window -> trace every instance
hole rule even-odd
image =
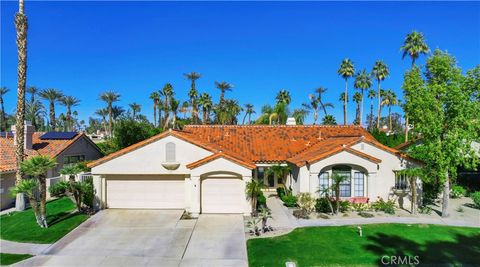
[[[364,195],[364,173],[360,172],[355,172],[354,175],[354,196],[357,197],[363,197]]]
[[[400,174],[396,173],[395,176],[395,189],[407,189],[408,185],[407,180],[405,175]]]
[[[262,183],[262,184],[264,183],[264,179],[265,171],[263,167],[258,167],[257,170],[257,181]]]
[[[340,197],[350,197],[351,195],[351,167],[347,166],[340,165],[332,168],[332,173],[344,177],[343,181],[341,182],[339,187],[340,193]]]
[[[320,196],[323,196],[322,190],[323,190],[329,186],[329,173],[327,172],[321,172],[319,176],[319,182]]]
[[[171,142],[170,142],[166,144],[166,162],[176,162],[175,148],[175,144]]]
[[[85,161],[85,155],[77,155],[73,156],[65,156],[63,159],[63,164],[66,165],[70,165]]]

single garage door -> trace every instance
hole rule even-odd
[[[201,213],[244,213],[245,197],[243,182],[241,179],[235,178],[206,178],[202,180],[201,189]]]
[[[118,179],[107,179],[107,204],[109,208],[120,208],[143,209],[185,209],[185,190],[184,179],[167,178],[151,179],[146,179],[139,177],[133,177],[130,179],[126,178]]]

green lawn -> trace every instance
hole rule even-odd
[[[65,197],[60,199],[54,200],[47,203],[47,222],[50,228],[40,228],[36,222],[32,208],[21,212],[14,212],[8,216],[8,214],[0,216],[0,222],[1,226],[0,237],[2,239],[13,241],[35,243],[53,243],[65,235],[81,223],[87,219],[86,215],[73,212],[75,209],[75,205],[69,198]]]
[[[480,258],[480,228],[453,227],[430,225],[379,224],[373,225],[363,225],[363,237],[359,237],[357,226],[323,227],[315,227],[299,228],[286,235],[272,238],[249,239],[247,243],[249,263],[250,266],[285,266],[285,262],[290,261],[296,262],[298,266],[339,266],[352,265],[373,266],[382,265],[381,260],[382,255],[393,256],[419,256],[419,264],[464,264],[477,265]]]
[[[24,260],[33,256],[34,255],[24,254],[16,254],[0,253],[0,265],[4,266],[5,265],[10,265],[20,261]]]

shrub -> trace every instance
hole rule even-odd
[[[365,203],[352,203],[351,206],[352,209],[357,212],[361,212],[366,211],[370,209],[369,206],[369,204]]]
[[[309,214],[315,210],[316,202],[314,198],[312,197],[310,193],[302,193],[298,195],[298,206],[308,214]]]
[[[330,213],[332,212],[328,202],[328,199],[324,197],[320,198],[319,198],[316,200],[315,207],[316,212],[323,213]]]
[[[374,215],[370,213],[362,211],[357,213],[359,214],[358,215],[365,218],[370,218],[374,217]]]
[[[476,191],[478,192],[475,192],[470,195],[474,203],[474,206],[478,209],[480,209],[480,191]]]
[[[450,196],[452,198],[460,198],[466,195],[466,191],[462,186],[458,185],[453,185],[451,189]]]
[[[67,188],[69,187],[69,183],[65,181],[60,181],[50,186],[48,189],[49,192],[52,197],[61,197],[66,195],[67,193]]]
[[[94,195],[95,197],[94,191],[93,178],[89,177],[91,178],[88,178],[84,181],[80,183],[82,195],[82,203],[90,209],[93,209],[94,199]]]
[[[339,209],[342,213],[346,212],[350,210],[351,203],[348,201],[342,201],[338,202],[340,203]]]
[[[420,206],[418,209],[419,213],[423,214],[427,214],[427,215],[431,214],[432,210],[429,206],[422,205],[424,206]]]
[[[282,198],[282,202],[283,200],[285,206],[290,207],[295,207],[297,203],[297,197],[296,197],[292,195],[286,195]]]
[[[376,211],[383,211],[384,213],[391,214],[395,214],[395,204],[394,200],[390,200],[384,201],[382,197],[381,199],[380,196],[377,201],[371,204],[372,208]]]
[[[266,207],[266,198],[263,193],[264,192],[260,192],[260,193],[257,197],[257,206],[258,208],[262,207]]]
[[[281,198],[286,195],[285,188],[283,187],[277,187],[276,189],[278,197]]]
[[[304,219],[309,219],[309,215],[305,210],[301,209],[298,209],[293,211],[293,216],[297,217],[295,218]]]

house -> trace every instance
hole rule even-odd
[[[27,122],[25,126],[24,147],[26,156],[41,155],[46,155],[56,159],[57,163],[56,167],[48,171],[47,177],[55,177],[59,175],[59,171],[67,164],[71,164],[84,161],[89,161],[98,159],[103,155],[99,148],[83,133],[71,132],[36,132],[33,126]],[[9,188],[15,185],[16,162],[15,153],[15,130],[12,126],[12,132],[3,133],[0,137],[0,158],[1,210],[12,206],[14,202],[14,198],[9,195]]]
[[[347,177],[340,187],[340,198],[347,199],[367,197],[374,200],[379,196],[383,198],[394,198],[402,202],[409,202],[404,192],[408,189],[407,181],[396,175],[396,171],[419,163],[407,155],[379,143],[361,126],[291,126],[287,125],[279,126],[253,125],[245,126],[205,125],[185,126],[182,131],[170,130],[116,152],[89,164],[96,178],[94,182],[101,208],[166,209],[184,209],[194,215],[201,213],[240,213],[249,214],[251,207],[245,193],[245,184],[254,179],[264,182],[267,187],[275,188],[286,179],[286,187],[291,188],[294,194],[305,192],[318,196],[318,189],[331,183],[330,177],[335,173]],[[292,172],[286,177],[265,176],[265,169],[275,164],[283,164],[291,166]]]

